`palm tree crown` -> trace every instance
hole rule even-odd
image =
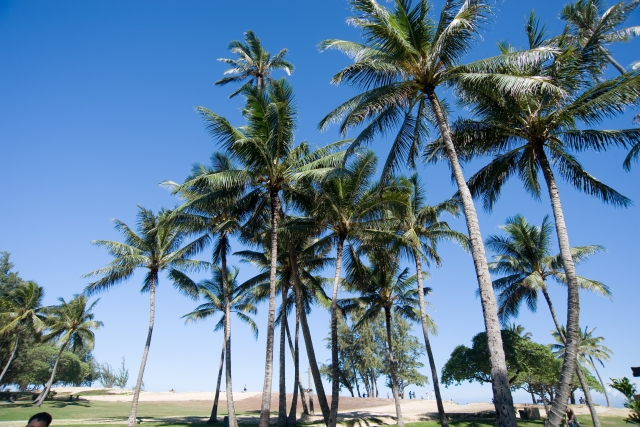
[[[230,43],[228,49],[237,55],[237,59],[220,58],[219,61],[232,66],[223,73],[226,75],[233,74],[217,81],[214,85],[225,85],[229,83],[241,82],[247,79],[251,79],[228,97],[231,98],[239,94],[247,85],[251,85],[261,89],[270,84],[273,80],[270,76],[273,70],[282,69],[288,76],[293,72],[294,66],[283,58],[289,50],[283,48],[279,53],[272,57],[270,53],[265,50],[262,45],[259,38],[250,30],[244,33],[245,43],[235,40]]]

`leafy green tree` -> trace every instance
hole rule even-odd
[[[14,289],[24,281],[19,277],[19,273],[15,271],[11,271],[15,265],[10,261],[10,253],[5,251],[6,252],[0,252],[0,297],[4,296]]]
[[[5,365],[0,375],[0,384],[3,384],[3,379],[16,355],[22,334],[39,333],[44,327],[44,322],[46,315],[42,306],[42,301],[44,297],[44,290],[34,282],[23,282],[18,284],[7,294],[3,297],[0,297],[0,335],[6,334],[13,335],[13,345]]]
[[[460,64],[462,57],[470,50],[482,24],[487,22],[491,12],[490,2],[483,0],[446,0],[438,19],[431,18],[431,3],[424,0],[418,1],[414,7],[411,0],[395,0],[393,9],[388,9],[374,0],[350,0],[351,7],[357,14],[348,21],[362,30],[363,44],[340,40],[327,40],[321,43],[321,50],[336,49],[354,59],[354,64],[347,66],[333,77],[332,84],[350,84],[363,91],[329,113],[320,123],[321,130],[338,121],[343,135],[349,129],[362,125],[363,129],[350,145],[352,149],[372,141],[377,134],[384,134],[398,128],[381,176],[384,183],[404,161],[412,167],[426,137],[429,124],[436,126],[444,143],[444,155],[448,160],[458,187],[469,233],[473,259],[481,295],[481,301],[493,359],[493,389],[498,427],[515,427],[516,419],[512,410],[513,402],[508,383],[494,298],[476,211],[458,158],[445,108],[437,93],[442,86],[454,86],[461,89],[486,90],[499,94],[555,90],[550,82],[530,76],[519,76],[498,71],[499,64],[538,62],[550,55],[550,49],[543,47],[527,52],[482,60],[464,65]]]
[[[196,108],[203,117],[212,136],[219,142],[230,157],[241,164],[241,168],[203,175],[210,183],[221,189],[243,188],[255,196],[255,212],[262,212],[268,205],[269,209],[271,249],[270,291],[267,326],[267,347],[265,357],[265,372],[260,420],[260,427],[267,427],[270,414],[271,390],[273,374],[273,352],[278,242],[278,224],[281,211],[281,192],[292,191],[298,180],[324,177],[331,174],[336,166],[340,165],[342,154],[336,153],[333,145],[311,152],[307,143],[294,144],[294,131],[296,124],[296,110],[292,87],[283,79],[273,82],[264,90],[251,86],[245,86],[241,92],[247,100],[243,115],[247,121],[246,126],[234,127],[224,118],[203,107]]]
[[[569,34],[571,42],[583,50],[593,51],[593,56],[600,57],[593,64],[593,73],[596,78],[602,75],[607,61],[622,75],[627,71],[612,56],[608,48],[610,44],[630,41],[631,37],[640,36],[640,26],[623,27],[633,12],[640,4],[637,0],[633,0],[628,3],[622,1],[607,9],[604,0],[577,0],[576,2],[567,4],[561,9],[560,18],[569,24]]]
[[[91,243],[105,248],[114,258],[107,267],[90,272],[82,277],[100,276],[98,280],[87,285],[84,292],[89,295],[108,290],[112,287],[132,277],[136,269],[140,268],[146,270],[141,291],[150,293],[150,316],[148,332],[127,425],[132,426],[137,423],[136,417],[139,397],[153,330],[155,317],[155,294],[160,271],[165,271],[177,290],[184,295],[194,299],[198,296],[197,286],[183,271],[203,267],[206,263],[189,258],[201,250],[207,242],[206,235],[185,244],[186,234],[184,230],[171,215],[173,211],[162,209],[157,214],[138,205],[138,233],[134,231],[121,221],[114,219],[115,227],[124,237],[125,243],[103,240],[96,240]]]
[[[47,332],[43,337],[43,341],[56,342],[60,347],[57,357],[51,369],[51,373],[43,391],[35,401],[34,405],[39,407],[46,398],[54,381],[57,368],[63,353],[68,347],[73,353],[86,349],[91,350],[94,346],[94,335],[93,331],[103,326],[103,322],[94,320],[94,315],[91,311],[99,301],[99,299],[88,305],[87,297],[83,295],[76,295],[67,303],[63,298],[59,298],[60,305],[50,308],[50,313],[47,319]]]
[[[506,236],[491,235],[486,242],[487,247],[496,253],[494,262],[489,264],[490,271],[502,274],[503,277],[494,281],[494,288],[500,292],[498,313],[503,323],[518,315],[520,307],[524,301],[531,311],[536,312],[539,290],[544,295],[557,331],[561,331],[561,326],[556,316],[555,310],[547,289],[547,279],[552,278],[560,284],[566,285],[567,280],[560,254],[551,255],[551,242],[553,227],[546,215],[540,227],[528,223],[523,216],[518,215],[508,219],[501,228],[506,232]],[[577,276],[579,288],[597,293],[611,298],[611,290],[601,282]],[[577,264],[587,259],[591,255],[604,250],[601,246],[591,245],[571,248],[572,260]],[[577,374],[593,417],[596,417],[595,407],[592,401],[588,385],[582,370],[576,369]]]
[[[283,58],[289,50],[283,48],[279,53],[272,57],[270,53],[265,50],[262,45],[259,38],[250,30],[244,33],[245,43],[235,40],[230,43],[228,49],[233,53],[237,55],[238,59],[231,59],[221,58],[218,60],[233,67],[224,72],[225,75],[232,74],[219,80],[214,85],[225,85],[229,83],[241,82],[248,79],[251,79],[228,97],[231,98],[241,93],[246,86],[254,86],[260,89],[264,89],[268,85],[274,81],[270,76],[273,71],[279,69],[285,71],[288,76],[293,72],[294,66]]]
[[[60,354],[60,348],[47,343],[34,342],[20,350],[19,355],[7,373],[5,384],[17,384],[20,390],[27,390],[29,386],[44,387],[51,377],[52,367],[58,360],[55,376],[53,383],[71,384],[75,385],[82,384],[91,368],[87,362],[83,362],[77,355],[67,349]]]
[[[585,326],[584,331],[580,330],[580,340],[578,346],[578,362],[585,368],[590,365],[595,371],[601,386],[607,402],[607,406],[611,407],[610,401],[604,384],[596,366],[595,361],[599,361],[603,367],[605,361],[610,360],[612,352],[609,348],[600,343],[605,339],[602,337],[597,337],[593,335],[595,328],[589,329]],[[564,357],[565,345],[563,338],[565,331],[563,327],[561,329],[552,333],[556,343],[551,346],[553,353],[560,358]]]
[[[237,283],[238,269],[234,267],[228,272],[226,280],[222,279],[223,270],[216,267],[213,272],[213,278],[198,282],[199,295],[206,301],[201,304],[193,311],[183,316],[185,323],[203,320],[220,313],[220,319],[216,324],[214,331],[225,329],[226,321],[225,317],[235,313],[239,320],[249,325],[257,339],[258,331],[257,325],[249,315],[257,313],[257,309],[247,294]],[[223,365],[225,357],[225,347],[230,344],[230,338],[224,335],[214,402],[209,422],[217,422],[217,416],[218,402]],[[227,310],[226,300],[230,302]],[[228,287],[225,293],[224,287]]]

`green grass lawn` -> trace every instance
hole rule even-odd
[[[50,413],[54,419],[52,427],[61,427],[66,425],[55,421],[74,420],[105,420],[122,421],[122,424],[107,424],[111,427],[117,427],[124,426],[130,410],[130,402],[76,401],[72,402],[62,401],[47,401],[39,408],[35,408],[30,404],[0,405],[0,421],[26,421],[32,415],[37,412],[45,411]],[[212,404],[207,401],[185,401],[183,402],[139,402],[138,417],[146,419],[144,425],[150,427],[187,427],[206,424],[198,420],[209,416]],[[450,421],[450,427],[494,427],[495,423],[492,419],[471,421]],[[626,427],[622,417],[608,417],[600,416],[601,427]],[[407,423],[406,427],[440,427],[436,420],[427,422]],[[543,427],[543,421],[519,421],[518,426],[523,427]],[[592,427],[590,415],[582,415],[578,417],[582,427]],[[256,424],[241,424],[242,427],[255,427],[258,419],[258,413],[238,413],[239,416],[254,415],[256,420]],[[73,427],[95,427],[95,424],[73,424]],[[368,427],[363,423],[353,423],[355,427]],[[167,420],[173,417],[184,417],[188,419]],[[226,414],[219,410],[219,420]],[[314,427],[318,427],[323,424],[313,424]],[[371,425],[377,424],[370,421]]]

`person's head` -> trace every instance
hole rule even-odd
[[[34,415],[30,418],[26,427],[48,427],[52,421],[52,417],[49,413],[45,412],[41,412]]]

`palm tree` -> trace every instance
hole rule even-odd
[[[63,298],[59,298],[60,305],[49,308],[50,313],[47,319],[47,332],[43,337],[43,341],[56,341],[60,348],[52,369],[50,377],[46,384],[44,389],[34,403],[36,407],[41,406],[48,394],[53,383],[57,369],[62,354],[68,347],[75,353],[82,351],[91,351],[94,346],[94,335],[93,331],[103,326],[101,321],[94,320],[94,315],[91,311],[99,301],[98,299],[88,306],[87,296],[77,294],[67,303]]]
[[[608,407],[611,407],[610,401],[605,386],[599,373],[596,367],[595,361],[598,361],[604,367],[604,361],[609,361],[612,354],[612,350],[601,344],[604,339],[603,337],[596,337],[592,335],[596,328],[589,329],[585,326],[584,331],[580,330],[580,341],[578,345],[578,360],[593,367],[603,388]],[[552,350],[558,357],[564,357],[564,352],[565,346],[563,338],[565,331],[563,328],[552,333],[552,334],[557,343],[550,346]]]
[[[621,75],[627,71],[613,58],[607,46],[613,43],[628,42],[632,37],[640,35],[640,26],[622,27],[630,17],[632,12],[640,5],[639,0],[633,0],[626,4],[622,1],[605,10],[605,0],[578,0],[574,3],[569,3],[562,8],[560,18],[568,23],[572,42],[581,49],[590,50],[599,53],[602,59],[593,64],[593,73],[595,77],[600,76],[605,68],[605,63],[609,62]]]
[[[294,65],[283,59],[288,50],[283,48],[279,53],[272,57],[270,53],[265,50],[262,45],[259,38],[250,30],[244,33],[245,43],[235,40],[230,43],[228,47],[230,51],[239,57],[235,59],[220,58],[219,61],[228,64],[232,67],[224,72],[225,75],[232,74],[217,81],[214,85],[225,85],[229,83],[241,82],[247,79],[251,79],[228,97],[231,98],[241,93],[244,87],[248,85],[252,85],[260,89],[262,89],[274,80],[270,77],[272,71],[279,69],[283,70],[289,76],[294,70]]]
[[[228,273],[225,281],[222,277],[224,270],[214,267],[213,278],[202,280],[197,284],[200,296],[206,301],[193,311],[183,316],[185,323],[200,321],[220,313],[221,317],[215,326],[214,331],[222,329],[225,333],[223,337],[222,349],[214,402],[209,422],[217,422],[217,415],[218,403],[223,364],[225,359],[225,349],[231,344],[230,336],[226,335],[227,316],[234,312],[239,320],[249,325],[257,340],[258,330],[257,326],[248,314],[257,314],[257,309],[253,303],[238,285],[237,280],[239,270],[233,266]],[[226,394],[230,393],[229,385],[227,385]],[[230,365],[228,357],[226,366]]]
[[[260,427],[267,427],[270,414],[271,390],[273,371],[273,350],[278,249],[278,224],[281,211],[280,192],[293,191],[296,181],[307,178],[318,178],[330,175],[341,162],[342,154],[335,151],[336,144],[311,152],[307,143],[294,145],[294,131],[296,123],[296,110],[292,87],[283,79],[270,83],[266,90],[246,85],[241,92],[247,98],[243,113],[248,125],[235,128],[224,118],[203,107],[196,107],[203,117],[212,136],[220,143],[231,158],[241,163],[243,168],[202,175],[201,179],[220,189],[244,188],[255,195],[255,212],[262,212],[269,207],[271,260],[270,275],[270,291],[267,326],[267,347],[265,357],[265,372],[260,419]]]
[[[394,10],[389,10],[374,0],[350,0],[352,7],[357,14],[348,21],[363,30],[364,44],[338,40],[327,40],[321,43],[321,50],[336,49],[353,58],[355,63],[343,69],[331,81],[336,84],[348,83],[365,90],[334,110],[321,121],[319,128],[324,129],[332,122],[340,122],[340,129],[343,134],[349,129],[361,125],[365,126],[352,143],[351,150],[362,144],[370,143],[377,134],[384,134],[392,128],[399,127],[382,173],[382,182],[386,181],[403,161],[412,167],[426,136],[429,123],[437,127],[444,142],[444,153],[449,162],[458,187],[469,234],[490,348],[494,398],[498,427],[515,427],[516,419],[512,409],[513,405],[496,308],[475,206],[469,192],[453,141],[448,118],[435,90],[445,85],[450,86],[465,82],[477,89],[485,89],[504,94],[534,90],[549,92],[555,89],[548,81],[529,76],[516,76],[496,71],[499,64],[507,63],[536,62],[549,56],[553,50],[543,47],[525,53],[517,52],[512,55],[481,60],[465,65],[459,64],[462,57],[470,49],[479,29],[491,13],[490,2],[486,0],[447,0],[437,21],[429,16],[431,4],[424,0],[420,0],[413,8],[410,0],[396,0]]]
[[[505,275],[493,282],[495,289],[500,292],[498,314],[503,324],[519,314],[519,308],[524,301],[531,311],[535,312],[537,307],[538,290],[543,293],[557,330],[565,338],[548,293],[546,279],[551,278],[564,285],[568,284],[566,275],[562,269],[562,259],[560,254],[551,255],[551,236],[554,228],[546,215],[540,228],[528,223],[520,214],[512,218],[508,218],[505,224],[501,228],[507,233],[506,237],[491,235],[485,244],[498,255],[493,256],[496,261],[490,264],[490,271]],[[597,281],[578,276],[578,287],[609,297],[611,293],[606,285]],[[571,248],[571,255],[575,264],[585,260],[591,255],[604,250],[602,246],[592,245]],[[577,367],[576,371],[593,419],[598,419],[591,397],[588,385],[581,370]]]
[[[0,335],[7,333],[11,334],[15,334],[13,338],[13,346],[8,359],[0,375],[0,384],[2,384],[2,380],[7,372],[17,352],[22,334],[32,332],[39,333],[44,327],[44,323],[46,314],[42,305],[42,301],[44,297],[44,289],[33,282],[29,281],[20,284],[7,295],[3,298],[0,298],[0,318],[5,326],[0,329]]]
[[[338,321],[337,304],[343,253],[345,242],[364,237],[367,229],[372,227],[380,219],[384,207],[390,203],[392,197],[398,197],[390,193],[386,193],[376,184],[372,184],[371,180],[376,172],[377,160],[373,152],[370,151],[356,158],[348,167],[349,173],[336,179],[324,181],[318,191],[319,196],[315,202],[315,208],[313,214],[317,221],[329,233],[319,240],[319,244],[325,244],[329,242],[336,247],[336,265],[331,300],[331,329],[332,375],[332,392],[331,409],[328,427],[336,427],[340,384],[339,377],[339,369],[337,319]]]
[[[567,277],[568,299],[567,328],[568,350],[563,365],[557,400],[547,421],[548,425],[557,426],[562,421],[576,364],[576,351],[579,315],[579,287],[554,170],[574,187],[615,206],[629,206],[630,200],[590,175],[570,152],[590,149],[601,151],[612,145],[628,145],[640,137],[640,129],[597,130],[590,127],[606,119],[622,113],[626,107],[635,104],[640,95],[640,72],[631,72],[617,78],[594,85],[588,69],[594,59],[590,52],[577,50],[561,41],[557,48],[560,52],[553,60],[537,65],[508,66],[503,72],[525,75],[539,75],[556,86],[558,92],[531,91],[527,93],[503,95],[469,86],[465,100],[472,105],[476,120],[462,120],[455,124],[455,137],[460,151],[471,157],[478,154],[493,154],[493,160],[469,179],[468,185],[472,195],[483,199],[485,209],[490,210],[500,194],[503,185],[511,176],[518,176],[523,183],[525,190],[538,199],[541,194],[538,173],[542,172],[550,199],[555,222],[563,269]],[[547,39],[544,30],[532,14],[526,23],[525,29],[532,49],[550,45],[552,41]],[[507,56],[514,55],[512,47],[502,45],[501,50]],[[588,125],[587,129],[577,128],[580,122]]]
[[[230,237],[240,232],[242,220],[251,212],[248,206],[252,201],[251,195],[245,195],[243,188],[220,189],[213,186],[203,177],[221,172],[225,172],[236,169],[230,158],[222,153],[216,152],[211,157],[211,167],[200,164],[193,165],[191,174],[181,186],[168,180],[162,184],[172,189],[173,194],[177,194],[186,201],[182,206],[178,207],[174,213],[180,222],[191,231],[197,234],[208,234],[213,240],[213,264],[220,264],[224,307],[231,307],[227,278],[230,274],[227,270],[227,256],[231,250]],[[225,343],[223,347],[226,354],[225,374],[226,378],[226,395],[229,426],[238,427],[233,398],[231,355],[230,339],[231,335],[230,312],[223,316]],[[212,414],[211,420],[215,421],[215,414]],[[215,407],[217,412],[217,397]]]
[[[115,227],[124,237],[125,243],[103,240],[94,240],[92,244],[103,247],[114,257],[107,267],[90,272],[82,277],[100,276],[98,280],[87,285],[84,292],[89,295],[108,290],[112,287],[130,278],[138,268],[146,270],[141,291],[150,293],[150,317],[148,331],[127,425],[132,427],[136,424],[138,401],[151,340],[155,317],[155,296],[160,271],[165,271],[177,290],[184,295],[194,299],[198,298],[198,287],[183,271],[197,269],[207,265],[206,263],[189,258],[203,249],[207,242],[206,235],[185,244],[186,234],[182,227],[173,219],[171,210],[162,209],[157,214],[138,205],[138,232],[136,233],[121,221],[114,219]]]
[[[609,396],[594,362],[594,358],[604,366],[603,360],[610,360],[612,352],[611,349],[601,344],[604,339],[603,337],[594,337],[593,332],[596,328],[590,329],[585,326],[584,331],[580,330],[580,340],[578,343],[578,364],[582,363],[592,366],[596,373],[604,391],[604,395],[607,400],[607,406],[611,407],[609,400]],[[565,342],[566,330],[562,328],[551,333],[557,344],[550,344],[551,350],[554,354],[560,358],[564,358],[566,345]]]
[[[410,177],[401,180],[401,185],[406,189],[408,198],[406,207],[402,207],[401,211],[394,215],[390,227],[390,232],[400,234],[399,244],[401,252],[415,263],[420,314],[423,333],[433,381],[434,392],[436,398],[441,426],[447,427],[448,423],[440,392],[437,371],[428,335],[429,329],[425,307],[424,294],[419,290],[424,289],[422,260],[428,265],[431,260],[439,267],[442,261],[437,252],[437,242],[444,240],[450,240],[458,243],[466,249],[468,248],[468,238],[463,234],[450,229],[446,222],[440,221],[439,217],[442,213],[447,212],[457,216],[459,212],[459,205],[450,201],[445,202],[435,206],[426,205],[426,196],[419,179],[418,174],[414,173]]]
[[[396,409],[398,427],[405,427],[401,411],[398,388],[397,369],[393,351],[391,331],[392,314],[394,313],[413,321],[420,321],[420,315],[415,308],[419,303],[417,294],[421,291],[424,295],[430,293],[430,288],[425,288],[418,291],[414,287],[417,280],[416,276],[409,276],[409,268],[401,269],[397,259],[384,251],[373,252],[371,247],[364,249],[372,265],[368,266],[363,263],[353,246],[350,246],[346,263],[347,277],[345,281],[345,288],[350,291],[360,293],[358,297],[341,300],[339,304],[343,312],[349,313],[359,309],[364,309],[364,313],[354,327],[357,329],[376,319],[382,312],[385,318],[388,360],[390,365],[390,377]],[[428,318],[428,328],[435,334],[435,325],[432,320]]]

